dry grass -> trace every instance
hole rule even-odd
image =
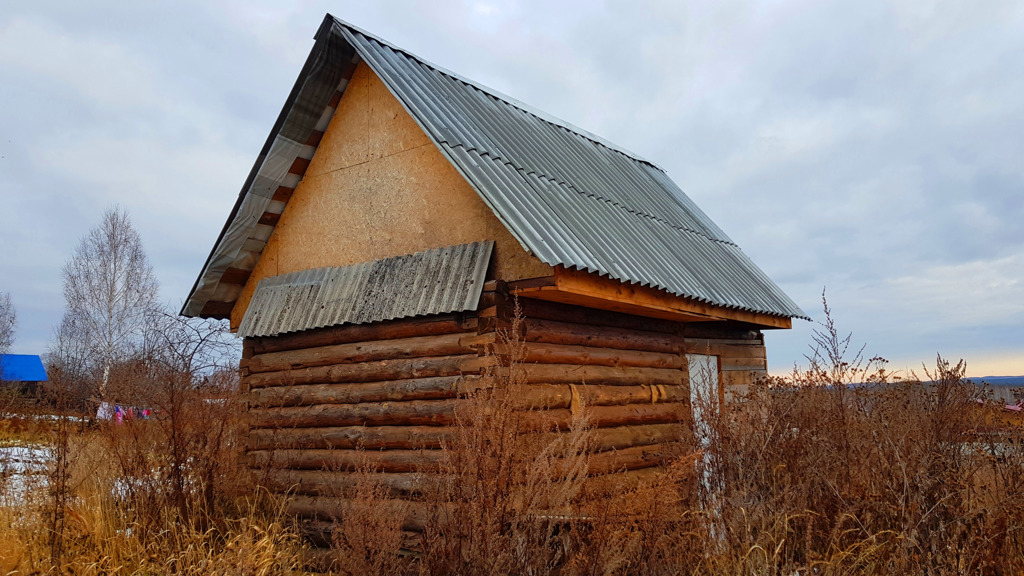
[[[496,385],[470,395],[458,415],[458,434],[445,446],[441,471],[422,472],[424,489],[397,495],[375,482],[374,470],[368,468],[333,535],[335,569],[345,574],[766,574],[1016,574],[1024,571],[1024,443],[1019,429],[993,429],[998,414],[963,377],[964,365],[939,360],[920,380],[912,374],[897,378],[885,371],[885,361],[848,353],[848,342],[826,321],[806,370],[763,382],[713,417],[710,445],[680,437],[675,454],[659,473],[623,487],[589,475],[588,447],[593,434],[582,406],[571,430],[556,434],[544,427],[524,431],[522,401],[509,392],[518,380],[514,326],[505,336],[511,362],[493,374]],[[185,383],[144,371],[131,377],[149,391],[148,404],[164,406],[162,419],[68,432],[63,494],[56,493],[52,479],[17,504],[0,506],[0,573],[149,574],[290,574],[298,571],[305,546],[275,501],[251,487],[240,461],[241,410],[230,399],[212,404]],[[716,483],[702,482],[698,466],[711,466]]]
[[[300,572],[304,543],[281,509],[281,502],[254,488],[240,459],[244,422],[237,392],[225,387],[212,392],[195,386],[190,375],[157,362],[136,362],[118,367],[116,394],[121,403],[157,409],[153,419],[95,423],[89,427],[74,425],[66,417],[49,420],[45,432],[48,468],[41,474],[8,476],[0,489],[0,553],[0,574],[228,574],[251,575],[290,574]],[[28,489],[10,494],[14,482],[28,483]],[[51,405],[61,415],[64,405],[58,397]]]
[[[404,509],[370,482],[341,523],[337,560],[343,573],[491,574],[496,573],[579,575],[616,574],[1015,574],[1024,571],[1024,442],[1019,428],[992,430],[997,411],[964,377],[965,363],[950,364],[940,357],[922,380],[911,374],[898,377],[886,371],[884,360],[849,352],[849,337],[841,338],[829,319],[816,335],[808,369],[762,382],[723,410],[712,419],[709,445],[681,437],[677,453],[660,473],[636,485],[616,490],[588,475],[586,410],[578,426],[548,445],[520,427],[518,405],[508,392],[517,380],[516,363],[497,376],[498,386],[469,396],[460,421],[460,435],[445,449],[447,466],[437,489],[422,494],[428,512],[415,558],[397,555]],[[358,546],[346,535],[360,525]],[[704,467],[710,467],[712,482],[702,480]],[[517,346],[511,329],[506,347]]]
[[[129,489],[130,483],[138,481],[139,475],[124,475],[109,450],[108,430],[94,430],[73,439],[75,458],[64,506],[60,513],[64,521],[58,534],[54,522],[54,495],[45,477],[33,477],[34,488],[16,502],[0,506],[0,574],[70,573],[75,574],[198,574],[221,573],[259,575],[298,573],[304,543],[280,511],[280,503],[261,493],[250,496],[219,494],[211,507],[200,493],[190,497],[188,517],[180,515],[176,506],[162,494],[140,494],[150,488],[140,485]],[[149,445],[149,449],[159,454],[159,446]],[[53,547],[57,539],[62,540],[59,548]]]

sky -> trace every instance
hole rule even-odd
[[[655,1],[651,2],[283,1],[55,2],[7,3],[0,12],[0,291],[10,292],[20,320],[13,353],[43,353],[64,310],[60,271],[79,241],[115,202],[130,212],[161,285],[161,299],[176,307],[187,296],[277,116],[328,12],[427,59],[616,143],[660,165],[776,283],[816,320],[821,321],[823,290],[840,331],[869,356],[885,356],[894,370],[920,370],[938,355],[968,361],[968,375],[1024,375],[1024,41],[1024,4],[1017,2],[849,2]],[[793,330],[767,333],[769,369],[777,374],[802,363],[817,324],[795,319]]]

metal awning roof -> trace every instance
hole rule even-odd
[[[625,282],[662,289],[673,294],[722,307],[781,316],[807,317],[659,167],[593,135],[425,61],[328,14],[318,33],[312,53],[217,243],[182,311],[187,315],[225,316],[261,252],[288,197],[274,191],[293,189],[301,177],[300,160],[311,158],[356,62],[363,60],[380,78],[449,161],[460,172],[524,248],[548,264],[580,269]]]
[[[387,258],[346,266],[307,270],[261,279],[238,330],[239,337],[268,336],[330,326],[368,323],[408,317],[475,310],[478,306],[493,245],[491,240],[430,250],[410,255]]]

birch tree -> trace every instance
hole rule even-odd
[[[103,399],[112,364],[130,358],[141,347],[147,318],[155,306],[158,285],[142,245],[141,237],[132,225],[128,214],[119,207],[115,206],[105,212],[101,224],[83,237],[63,271],[64,293],[67,305],[66,318],[61,327],[73,327],[74,334],[67,335],[86,350],[85,368],[95,374],[102,374],[98,393]]]
[[[10,298],[9,292],[0,293],[0,354],[5,354],[13,344],[15,331],[17,324],[16,313]]]

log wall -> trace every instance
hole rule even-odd
[[[371,476],[394,495],[411,500],[437,476],[442,444],[454,439],[455,410],[465,395],[483,386],[502,385],[514,387],[515,409],[523,411],[519,422],[540,442],[569,429],[575,411],[586,410],[595,429],[589,471],[601,485],[630,481],[652,471],[677,449],[676,441],[687,436],[689,413],[687,353],[719,355],[721,380],[727,389],[742,389],[766,368],[761,333],[741,325],[684,324],[523,298],[518,304],[491,282],[478,312],[321,329],[272,337],[246,339],[243,346],[242,385],[248,394],[250,425],[246,455],[260,482],[272,491],[291,494],[289,510],[313,523],[331,521],[357,488],[356,470],[373,469]],[[507,335],[513,330],[520,354],[514,368],[509,367],[513,355]],[[416,529],[422,521],[410,518],[408,529]]]
[[[477,359],[477,318],[463,315],[442,315],[431,317],[314,330],[274,337],[246,339],[243,345],[242,384],[247,394],[250,425],[247,456],[252,467],[266,473],[274,489],[304,491],[302,471],[321,471],[330,468],[336,476],[364,465],[386,472],[410,472],[418,461],[429,463],[449,433],[458,397],[471,390],[479,378],[463,372],[465,362]]]

